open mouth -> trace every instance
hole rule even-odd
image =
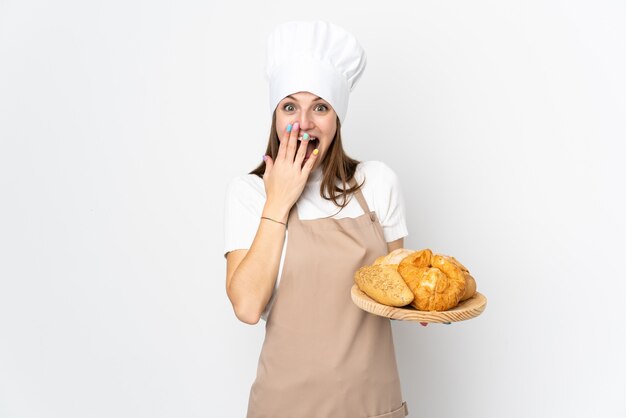
[[[310,156],[315,149],[319,147],[320,142],[319,139],[318,139],[314,137],[310,137],[308,141],[307,148],[305,155],[305,160],[310,157]],[[298,149],[299,147],[301,142],[299,140],[298,143]],[[297,139],[301,140],[301,137]]]

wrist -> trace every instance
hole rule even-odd
[[[286,223],[288,219],[289,211],[290,210],[283,207],[271,205],[266,203],[263,209],[261,216],[270,218],[274,220],[279,222]]]

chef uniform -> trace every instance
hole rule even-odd
[[[360,189],[349,198],[356,198],[362,211],[358,217],[300,219],[297,201],[289,212],[287,227],[289,237],[279,286],[266,322],[266,333],[258,364],[257,375],[250,391],[247,418],[402,418],[409,413],[402,396],[391,329],[390,320],[361,310],[351,301],[350,290],[354,282],[354,271],[388,252],[383,229],[375,211],[371,211]],[[286,95],[306,90],[321,97],[332,105],[342,123],[345,118],[349,93],[365,67],[365,54],[355,38],[343,29],[327,22],[289,22],[278,26],[268,40],[268,78],[270,82],[270,108],[272,112]],[[353,187],[356,183],[354,177],[350,182]]]

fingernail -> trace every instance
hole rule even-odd
[[[319,150],[317,149],[316,148],[313,152],[314,155],[318,155]]]
[[[421,322],[419,323],[423,326],[427,326],[429,324],[425,322]]]
[[[292,126],[293,125],[289,124],[287,126],[287,132],[291,132],[292,128]]]
[[[294,130],[298,130],[299,128],[299,124],[297,121],[294,125],[293,123],[293,128]]]
[[[450,322],[444,322],[443,324],[449,325],[452,323]]]
[[[303,135],[303,139],[306,140],[310,139],[309,138],[309,134],[307,133],[306,133]]]
[[[263,161],[266,161],[267,159],[267,155],[263,155],[262,157]]]

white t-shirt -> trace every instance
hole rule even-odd
[[[408,236],[405,214],[404,199],[397,175],[382,161],[364,161],[357,165],[355,177],[358,184],[365,182],[361,190],[370,210],[375,211],[382,226],[386,242],[390,242]],[[265,188],[263,179],[253,174],[245,174],[233,178],[227,188],[225,200],[225,222],[224,229],[225,237],[224,258],[229,251],[237,249],[249,249],[257,232],[266,198]],[[322,167],[320,166],[310,174],[306,185],[297,203],[298,217],[303,220],[317,219],[330,216],[337,219],[347,217],[356,218],[364,213],[355,197],[349,200],[348,205],[338,212],[338,207],[331,201],[323,199],[320,195],[320,186],[322,179]],[[274,300],[282,272],[288,239],[287,230],[281,257],[278,276],[272,296],[261,316],[265,321]],[[341,196],[338,201],[342,202]],[[337,181],[339,187],[341,182]]]

